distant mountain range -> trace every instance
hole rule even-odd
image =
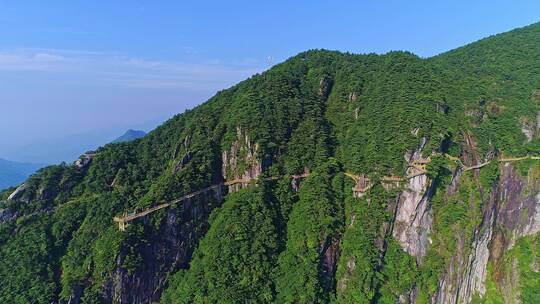
[[[161,118],[133,126],[123,127],[118,127],[99,129],[56,138],[52,138],[22,146],[11,147],[8,145],[0,147],[0,158],[6,159],[19,162],[32,163],[58,164],[64,161],[69,162],[75,161],[81,154],[89,150],[93,150],[107,143],[122,141],[126,138],[128,140],[139,138],[145,134],[143,131],[134,131],[139,130],[150,131],[163,122],[167,118]],[[130,129],[125,134],[118,138],[118,135],[125,131],[126,129]]]
[[[46,166],[48,164],[42,163],[20,162],[0,159],[0,191],[9,187],[16,186],[18,185],[39,169]],[[80,137],[73,136],[73,144],[60,145],[55,149],[48,150],[52,154],[44,154],[42,160],[47,162],[54,163],[50,160],[56,160],[53,162],[60,162],[63,158],[63,160],[75,159],[79,155],[85,151],[94,149],[103,144],[103,142],[97,143],[98,137],[85,137],[89,141],[86,143],[82,143]],[[131,141],[145,136],[146,132],[138,130],[129,129],[121,136],[112,141],[111,143],[117,143]],[[67,149],[64,154],[58,154],[62,159],[50,159],[51,155],[56,151],[59,151],[63,148]],[[48,147],[52,148],[55,146],[51,144]]]
[[[111,142],[113,143],[117,143],[131,141],[140,138],[144,137],[146,134],[146,132],[139,130],[128,129],[124,134],[113,141]]]
[[[25,180],[32,174],[39,169],[45,166],[44,164],[27,163],[8,161],[9,160],[0,159],[0,191],[6,188],[17,185],[21,183]]]

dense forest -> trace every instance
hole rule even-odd
[[[139,140],[109,144],[83,156],[76,163],[44,167],[18,187],[0,193],[0,303],[472,303],[540,303],[540,161],[533,158],[540,155],[540,23],[487,38],[432,58],[421,58],[409,52],[360,55],[323,50],[305,51],[216,95],[198,107],[177,115]],[[143,210],[224,181],[239,179],[246,182],[205,193],[131,221],[125,232],[112,220],[115,216]],[[372,185],[366,191],[355,191],[357,181],[349,176],[368,177]],[[424,172],[410,178],[414,161],[429,159]],[[390,185],[384,177],[396,177],[400,180]],[[533,156],[509,162],[504,159]]]

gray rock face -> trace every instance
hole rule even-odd
[[[499,185],[500,191],[500,199],[501,203],[498,206],[498,216],[497,221],[500,226],[508,230],[510,233],[506,240],[506,247],[511,248],[518,237],[535,234],[540,232],[540,180],[533,180],[521,179],[514,168],[508,162],[502,169],[501,181]]]
[[[326,286],[334,286],[335,277],[335,273],[337,268],[337,262],[339,257],[340,249],[340,241],[338,237],[332,238],[328,237],[325,241],[320,244],[319,249],[320,260],[322,272],[322,277],[323,281]]]
[[[431,216],[431,209],[429,205],[430,191],[428,191],[430,183],[426,175],[420,175],[409,180],[406,190],[401,193],[394,226],[393,235],[395,239],[399,242],[403,250],[416,257],[419,264],[423,256],[425,255],[428,244],[428,234],[431,228],[432,219]]]
[[[490,254],[489,248],[489,244],[493,235],[493,229],[496,216],[494,207],[496,194],[493,193],[490,205],[484,212],[482,223],[475,230],[473,236],[473,241],[471,245],[465,244],[465,240],[460,236],[457,250],[451,261],[449,266],[439,283],[439,291],[434,297],[433,302],[442,304],[445,303],[469,303],[475,293],[482,296],[486,293],[485,284],[487,272],[487,266]],[[470,250],[467,250],[467,246],[470,246]],[[467,256],[466,252],[471,252]]]
[[[357,100],[358,98],[358,96],[356,92],[350,92],[347,98],[348,102],[353,102]]]
[[[18,216],[10,209],[6,208],[4,209],[0,209],[0,225],[10,221],[16,218]]]
[[[127,304],[138,303],[157,303],[170,275],[180,269],[187,269],[193,253],[199,241],[204,235],[208,229],[208,217],[212,210],[220,205],[222,200],[221,187],[188,200],[179,205],[177,209],[168,209],[166,214],[161,223],[158,233],[149,239],[138,251],[143,260],[138,268],[130,272],[121,267],[127,255],[127,250],[122,250],[115,261],[117,266],[112,278],[106,281],[102,286],[103,303],[123,303]],[[81,286],[73,288],[72,295],[68,303],[80,303],[82,292]]]
[[[395,221],[392,233],[394,237],[405,251],[417,258],[417,262],[421,264],[422,259],[426,252],[429,242],[428,234],[431,229],[432,221],[431,208],[429,200],[432,195],[431,182],[425,174],[421,174],[408,180],[404,191],[399,195]],[[410,166],[415,161],[420,159],[422,150],[426,143],[425,137],[422,143],[418,150],[411,154],[405,156]],[[409,167],[407,174],[416,174],[417,168]]]
[[[173,174],[175,174],[182,170],[189,162],[192,158],[193,157],[193,153],[191,151],[187,151],[179,162],[175,165],[173,170]]]
[[[87,167],[91,162],[95,155],[95,152],[93,151],[88,151],[81,155],[80,158],[73,164],[79,169],[83,169]]]
[[[28,189],[28,186],[25,182],[18,187],[16,189],[8,198],[8,200],[12,200],[17,201],[24,195],[26,189]]]
[[[236,180],[234,179],[250,180],[258,178],[263,170],[261,161],[259,159],[259,151],[260,149],[258,143],[253,143],[250,139],[249,134],[245,133],[238,126],[237,131],[237,138],[231,145],[230,149],[222,152],[222,175],[225,180]],[[247,185],[238,184],[230,187],[230,191],[235,191]]]
[[[320,82],[319,83],[319,88],[318,92],[319,96],[320,96],[325,99],[328,98],[332,88],[333,82],[331,78],[324,76],[326,77],[321,78]]]
[[[540,113],[536,116],[536,120],[532,120],[527,118],[522,118],[521,121],[521,129],[523,133],[526,137],[527,138],[527,142],[529,142],[534,139],[540,137]]]
[[[472,244],[465,244],[462,238],[458,244],[458,248],[439,284],[439,290],[432,299],[434,303],[469,303],[475,294],[484,297],[486,290],[487,266],[489,260],[496,265],[500,262],[505,251],[511,248],[519,237],[540,233],[540,181],[529,181],[520,177],[512,166],[508,163],[500,167],[501,171],[500,181],[497,186],[492,189],[492,194],[484,204],[482,222],[474,231]],[[504,273],[500,283],[511,288],[517,277],[517,273]],[[509,303],[514,303],[516,294],[513,290],[505,300]]]

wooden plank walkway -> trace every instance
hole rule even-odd
[[[260,181],[253,179],[235,179],[210,186],[188,194],[169,202],[160,204],[146,209],[140,212],[135,212],[118,216],[113,218],[113,221],[118,223],[120,231],[125,231],[126,227],[127,227],[129,222],[142,217],[159,210],[181,202],[189,199],[211,190],[215,190],[219,188],[219,187],[236,185],[237,184],[245,184],[249,183],[253,181]],[[304,178],[308,176],[308,173],[297,175],[292,175],[291,178],[294,179]],[[282,176],[273,176],[260,180],[277,180],[284,177]]]
[[[113,218],[113,222],[117,222],[121,231],[125,230],[129,222],[142,217],[159,210],[189,199],[211,190],[215,190],[224,186],[230,186],[238,184],[246,184],[263,180],[278,180],[286,176],[272,176],[261,179],[236,179],[216,184],[210,186],[188,194],[169,202],[160,204],[146,209],[144,211],[125,214]],[[400,182],[408,180],[427,173],[425,166],[432,161],[431,158],[415,160],[409,167],[415,168],[418,171],[405,177],[391,176],[384,176],[380,178],[381,183],[387,185],[392,183],[397,184]],[[352,191],[359,193],[363,193],[367,191],[372,187],[372,183],[370,179],[364,175],[356,175],[350,172],[344,172],[345,175],[355,181],[355,186]],[[490,161],[468,167],[463,164],[459,158],[444,154],[445,157],[456,162],[464,171],[468,171],[481,168],[491,163]],[[509,162],[519,161],[527,159],[540,160],[540,156],[534,156],[528,155],[523,157],[507,158],[501,158],[497,161],[502,163]],[[294,180],[308,177],[310,173],[306,173],[298,175],[293,175],[290,177]]]

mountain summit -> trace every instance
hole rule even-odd
[[[146,132],[138,130],[128,129],[124,134],[113,141],[111,142],[113,143],[117,143],[130,141],[144,137],[146,134]]]
[[[82,157],[78,165],[50,166],[31,177],[14,191],[5,191],[0,198],[0,302],[65,303],[304,303],[540,303],[540,23],[485,39],[426,60],[407,52],[359,55],[322,50],[306,51],[211,97],[206,103],[174,117],[139,140],[108,145]]]

